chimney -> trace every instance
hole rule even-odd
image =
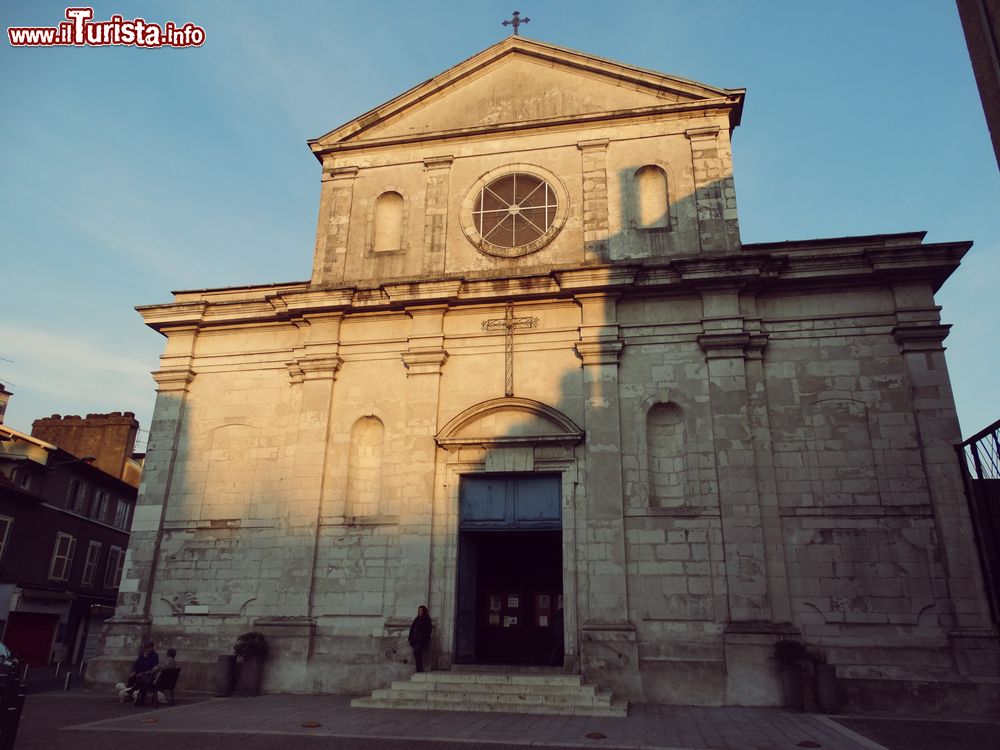
[[[4,415],[12,393],[6,390],[5,386],[0,382],[0,424],[4,424]]]

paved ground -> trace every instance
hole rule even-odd
[[[141,747],[145,750],[239,748],[243,750],[262,750],[295,746],[300,750],[327,748],[445,750],[484,747],[494,750],[523,747],[701,750],[797,750],[811,747],[826,750],[961,750],[1000,747],[1000,723],[902,720],[895,718],[826,717],[764,709],[633,706],[627,719],[365,709],[350,709],[348,699],[329,696],[263,696],[256,698],[203,699],[181,698],[175,708],[134,708],[100,692],[72,691],[29,695],[18,738],[16,750],[106,750],[110,746]],[[306,722],[319,723],[319,727],[303,727]]]
[[[972,721],[959,719],[930,721],[921,719],[837,717],[839,723],[893,750],[994,750],[1000,747],[1000,720],[990,721]]]

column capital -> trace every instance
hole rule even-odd
[[[292,384],[299,384],[307,380],[335,380],[337,374],[343,363],[343,359],[337,355],[307,355],[285,363]]]
[[[703,334],[697,337],[697,341],[707,359],[730,358],[737,358],[742,359],[746,357],[749,349],[756,347],[759,352],[766,340],[766,335],[754,336],[746,332]]]
[[[346,180],[353,180],[357,175],[360,168],[356,166],[342,166],[340,167],[335,167],[328,170],[324,170],[324,176],[329,175],[329,179],[337,181]]]
[[[611,141],[607,138],[603,138],[601,139],[595,139],[578,141],[577,145],[578,149],[582,151],[605,150]]]
[[[575,346],[576,351],[582,362],[582,366],[601,365],[618,365],[624,344],[619,340],[598,340],[596,341],[580,341]]]
[[[685,130],[685,136],[690,140],[709,139],[714,140],[720,132],[720,128],[717,126],[708,126],[710,127],[693,128]]]
[[[451,167],[455,157],[451,155],[442,155],[444,156],[429,157],[424,159],[423,162],[425,170],[440,169],[446,169]]]
[[[195,371],[187,367],[163,369],[151,373],[158,386],[156,390],[161,393],[170,392],[185,392],[196,375]]]
[[[911,324],[895,326],[892,330],[892,334],[902,353],[924,351],[944,351],[943,342],[952,326],[945,324]]]
[[[449,356],[448,352],[443,349],[424,349],[403,352],[400,357],[407,371],[407,377],[418,375],[440,375],[441,371]]]

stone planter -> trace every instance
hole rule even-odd
[[[259,694],[263,673],[264,657],[248,656],[242,659],[241,666],[239,684],[239,694],[245,696],[256,696]]]
[[[834,665],[816,664],[815,669],[817,692],[817,698],[820,710],[825,713],[839,713],[841,706],[840,693],[836,675],[836,669]]]
[[[236,657],[232,655],[223,655],[218,657],[216,672],[215,689],[215,695],[218,697],[226,697],[232,695],[236,680]]]
[[[803,679],[801,667],[797,664],[781,664],[781,678],[783,691],[784,703],[786,709],[792,711],[801,712],[803,709]]]

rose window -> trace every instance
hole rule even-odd
[[[526,246],[545,236],[555,221],[557,210],[557,201],[555,192],[547,182],[533,175],[515,172],[495,179],[482,187],[474,202],[472,214],[475,230],[483,241],[498,248],[510,249]]]

